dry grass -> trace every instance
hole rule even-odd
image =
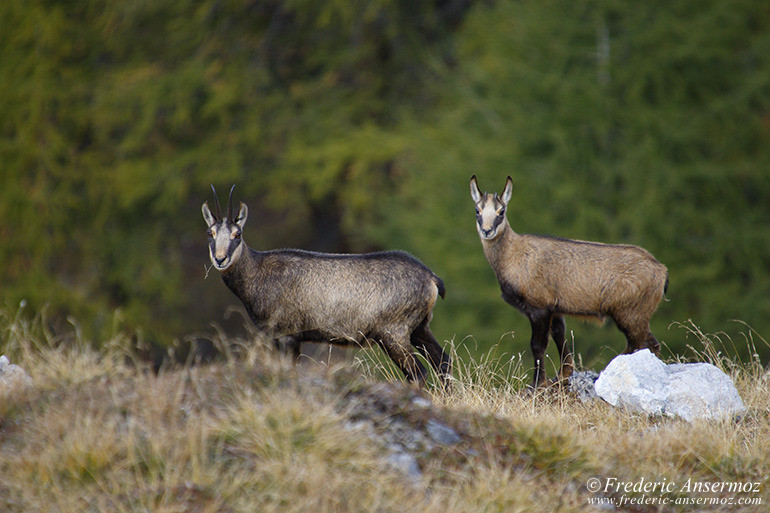
[[[741,421],[688,423],[676,420],[649,418],[617,410],[601,402],[584,404],[562,391],[524,392],[526,368],[518,355],[512,358],[494,350],[477,359],[454,348],[455,379],[449,394],[437,389],[422,394],[399,383],[382,384],[382,374],[397,382],[398,376],[373,353],[359,361],[358,368],[306,364],[296,368],[259,346],[253,348],[243,341],[216,341],[223,347],[235,342],[244,348],[242,358],[229,357],[210,366],[166,368],[157,374],[130,356],[125,339],[117,336],[96,353],[76,334],[57,338],[39,328],[41,323],[7,315],[2,319],[0,347],[32,376],[32,384],[0,395],[0,511],[112,512],[428,511],[435,512],[597,511],[596,500],[667,499],[669,505],[624,503],[622,511],[763,511],[767,509],[770,468],[770,377],[757,359],[742,363],[730,359],[722,335],[706,335],[690,324],[693,357],[717,364],[732,376],[749,410]],[[458,445],[413,443],[411,449],[421,473],[413,476],[387,462],[394,436],[420,432],[430,418],[452,428],[462,439]],[[676,489],[665,492],[588,491],[589,479],[598,478],[605,489],[608,483],[673,482]],[[758,483],[758,493],[707,493],[681,489],[688,483]],[[715,498],[716,504],[675,504],[679,501]],[[762,505],[738,505],[738,499],[761,499]]]

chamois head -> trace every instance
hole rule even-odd
[[[507,224],[505,213],[507,205],[511,198],[513,183],[510,176],[507,177],[504,189],[501,195],[481,192],[478,186],[476,177],[474,174],[470,180],[470,186],[471,196],[475,204],[475,210],[477,223],[476,227],[481,239],[490,241],[498,237],[504,230]]]
[[[238,216],[233,219],[232,210],[232,196],[235,185],[231,188],[226,217],[222,217],[221,209],[215,189],[212,184],[212,190],[215,196],[216,216],[211,211],[206,201],[202,206],[202,214],[208,227],[209,251],[212,264],[220,271],[224,271],[238,259],[243,249],[242,230],[247,218],[248,212],[247,206],[241,201]]]

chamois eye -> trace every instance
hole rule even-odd
[[[497,213],[498,217],[502,217],[504,215],[505,209],[500,209]]]
[[[236,239],[240,239],[241,237],[241,233],[240,231],[233,233],[233,238]]]
[[[214,235],[212,230],[210,229],[206,231],[208,232],[207,233],[208,237],[213,238]]]
[[[479,215],[480,214],[480,210],[477,206],[475,209],[476,216],[477,215]]]

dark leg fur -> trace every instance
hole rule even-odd
[[[295,363],[296,363],[300,356],[301,344],[299,338],[293,335],[289,335],[274,339],[274,344],[281,354],[286,355],[291,354]]]
[[[425,321],[414,330],[410,336],[410,340],[412,344],[419,353],[426,358],[436,371],[446,385],[447,378],[451,373],[451,358],[443,349],[437,341],[428,327]]]
[[[379,344],[386,353],[399,368],[409,382],[416,383],[420,386],[424,386],[426,379],[426,371],[424,367],[407,348],[406,344],[401,343],[389,334],[384,334],[378,341]]]
[[[627,345],[624,351],[625,354],[629,354],[641,349],[649,348],[654,354],[658,355],[660,351],[660,344],[650,331],[648,322],[643,327],[639,327],[635,329],[631,329],[623,326],[616,321],[617,326],[627,339]]]
[[[537,309],[527,312],[531,325],[532,330],[531,341],[531,348],[534,360],[533,388],[544,384],[546,379],[544,360],[545,352],[548,342],[549,331],[551,324],[551,313],[546,310]]]
[[[553,315],[551,320],[550,333],[557,347],[560,358],[560,379],[564,380],[570,376],[574,370],[574,361],[571,350],[565,343],[566,326],[563,317],[559,315]]]
[[[649,332],[645,342],[646,347],[650,349],[654,354],[659,355],[660,351],[660,344],[657,339],[653,336],[651,332]]]

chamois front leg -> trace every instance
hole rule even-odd
[[[540,309],[534,309],[527,312],[528,317],[530,321],[532,330],[531,341],[531,349],[534,360],[533,388],[536,388],[544,384],[546,380],[546,375],[544,361],[545,352],[548,342],[549,331],[551,323],[551,313],[546,310]]]
[[[572,353],[570,349],[565,343],[565,338],[566,326],[563,317],[559,315],[553,315],[551,320],[550,333],[557,347],[560,358],[560,368],[559,379],[564,380],[568,378],[574,371],[574,361]]]

